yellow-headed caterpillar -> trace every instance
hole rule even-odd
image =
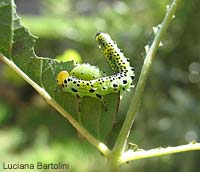
[[[57,76],[57,84],[63,87],[64,91],[71,93],[80,97],[88,96],[100,99],[104,96],[111,93],[120,93],[130,89],[133,85],[132,83],[135,75],[134,70],[130,65],[129,61],[124,55],[122,51],[118,48],[116,43],[113,41],[109,35],[105,33],[99,32],[95,37],[98,44],[110,65],[115,74],[108,76],[102,76],[100,70],[97,72],[98,76],[97,77],[94,71],[94,68],[89,65],[86,70],[85,66],[80,67],[81,69],[76,70],[76,75],[74,75],[73,70],[70,73],[66,71],[61,71]],[[88,73],[91,73],[91,78],[87,77]]]

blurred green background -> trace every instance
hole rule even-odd
[[[132,64],[136,70],[136,84],[142,66],[144,47],[151,38],[152,28],[161,22],[166,11],[166,5],[171,2],[167,0],[129,0],[121,1],[109,0],[105,1],[89,0],[58,0],[16,0],[17,10],[21,17],[24,25],[28,27],[34,35],[39,36],[35,49],[37,55],[54,58],[64,55],[68,58],[73,57],[93,65],[97,65],[106,72],[111,72],[110,68],[96,44],[94,37],[97,31],[108,32],[124,51],[126,56],[130,58]],[[137,115],[129,141],[137,144],[141,148],[148,149],[163,146],[172,146],[184,144],[194,140],[200,141],[200,31],[200,9],[200,0],[189,1],[182,0],[182,3],[163,40],[164,46],[160,48],[145,89],[144,96]],[[63,161],[69,163],[71,172],[89,172],[102,171],[106,161],[95,148],[77,134],[74,128],[60,115],[53,109],[27,84],[6,66],[0,62],[0,157],[0,162],[19,162],[23,163],[40,161],[46,163]],[[131,162],[122,167],[122,171],[156,171],[169,172],[173,171],[188,172],[199,172],[200,153],[197,151]],[[127,93],[121,102],[116,124],[113,129],[113,135],[118,132],[127,110],[132,93]],[[108,142],[112,144],[115,139],[114,135]]]

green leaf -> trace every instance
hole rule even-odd
[[[97,99],[96,99],[89,97],[84,97],[81,105],[81,109],[80,120],[81,124],[87,128],[92,134],[97,136],[98,139],[103,140],[105,139],[112,129],[113,126],[116,119],[115,118],[118,111],[118,106],[120,97],[119,94],[110,94],[105,97],[106,106],[108,107],[107,110],[106,110],[104,105]]]
[[[1,52],[8,57],[10,57],[11,53],[12,46],[13,28],[12,29],[13,25],[12,26],[13,19],[12,8],[14,8],[13,2],[10,0],[3,0],[1,1],[0,2],[0,52]]]
[[[33,81],[46,90],[53,99],[57,102],[76,120],[88,130],[92,135],[96,137],[103,142],[112,129],[113,124],[118,110],[119,98],[119,94],[107,95],[105,98],[107,109],[107,111],[101,102],[96,99],[88,97],[84,97],[81,102],[74,96],[68,93],[59,90],[55,91],[57,87],[56,80],[56,76],[60,71],[65,70],[69,71],[73,69],[74,65],[73,61],[65,62],[60,62],[54,59],[49,58],[39,57],[35,54],[34,49],[34,45],[36,41],[36,37],[31,34],[29,30],[22,25],[20,19],[16,13],[15,6],[12,0],[1,0],[0,5],[0,52],[5,56],[11,60]]]

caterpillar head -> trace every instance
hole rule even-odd
[[[58,85],[61,86],[65,85],[64,84],[65,79],[66,79],[70,76],[68,72],[66,71],[63,71],[59,72],[56,79],[58,80],[56,80]]]
[[[102,49],[106,48],[106,46],[108,43],[109,41],[110,43],[111,39],[109,35],[105,33],[101,32],[98,32],[95,37],[96,41],[100,47],[100,48],[104,48]]]

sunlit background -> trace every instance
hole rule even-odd
[[[166,11],[166,5],[172,1],[166,0],[127,0],[123,1],[109,0],[98,1],[94,0],[57,0],[15,0],[18,12],[22,19],[23,24],[30,29],[32,33],[38,37],[35,51],[38,56],[54,58],[64,57],[70,60],[73,56],[78,62],[87,62],[93,65],[97,65],[107,72],[111,72],[110,68],[96,44],[94,37],[97,31],[108,32],[124,51],[126,56],[130,58],[132,64],[136,70],[136,84],[139,75],[143,60],[144,47],[152,38],[152,27],[158,25],[162,20]],[[193,140],[200,141],[200,21],[200,0],[189,1],[182,0],[182,3],[163,40],[164,46],[160,48],[147,83],[143,98],[128,142],[136,143],[140,148],[147,149],[158,147],[174,146],[188,143]],[[43,100],[33,89],[5,65],[0,62],[0,161],[25,163],[40,161],[46,163],[63,161],[69,163],[71,172],[89,172],[102,171],[106,161],[99,152],[85,140],[79,136],[71,124],[47,104]],[[200,152],[190,152],[149,159],[139,160],[125,165],[121,170],[125,172],[131,171],[150,172],[158,171],[167,172],[195,172],[199,171]],[[126,94],[121,102],[116,124],[112,130],[117,134],[124,118],[133,92]],[[114,135],[108,142],[112,144],[115,139]]]

